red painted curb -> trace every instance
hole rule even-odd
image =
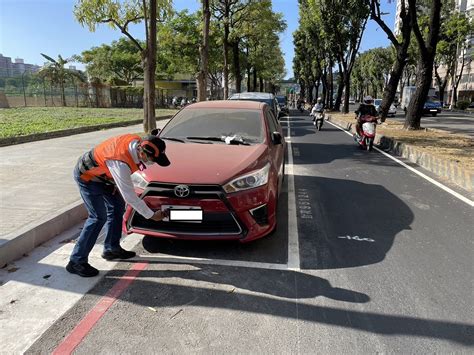
[[[71,354],[74,350],[82,341],[95,325],[128,287],[136,278],[142,270],[146,269],[148,262],[134,264],[130,270],[123,276],[117,282],[99,301],[60,344],[55,349],[52,354],[56,355]]]

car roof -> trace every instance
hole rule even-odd
[[[271,99],[275,96],[274,95],[270,93],[258,92],[246,92],[242,93],[237,93],[230,96],[229,99],[233,100],[244,99],[253,99],[251,98],[260,99]]]
[[[254,101],[234,100],[215,100],[213,101],[203,101],[192,104],[185,107],[184,109],[195,108],[216,108],[231,109],[235,108],[248,109],[261,109],[265,104],[261,102]]]

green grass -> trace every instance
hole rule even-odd
[[[143,110],[130,108],[91,108],[49,107],[28,107],[24,108],[16,108],[0,109],[0,138],[14,137],[80,127],[111,123],[125,121],[131,121],[143,118]],[[156,109],[156,115],[157,117],[175,114],[176,110],[163,109]]]

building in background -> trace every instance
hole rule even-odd
[[[457,90],[458,94],[458,100],[463,100],[474,101],[474,65],[473,61],[474,57],[474,36],[471,36],[465,40],[469,43],[467,50],[464,54],[459,51],[459,56],[456,69],[456,76],[462,75]],[[472,20],[474,17],[474,0],[456,0],[456,10],[465,13]],[[399,36],[401,24],[400,13],[402,1],[406,2],[404,6],[408,6],[408,0],[397,0],[395,21],[394,28],[394,34]],[[453,81],[451,77],[446,87],[445,98],[445,103],[452,103],[453,95]],[[441,67],[437,70],[442,77],[446,75],[446,68]],[[437,88],[435,77],[433,72],[433,87]],[[465,64],[461,74],[463,55]]]
[[[17,57],[13,63],[11,57],[6,57],[0,54],[0,77],[10,77],[19,76],[26,72],[33,73],[38,71],[41,67],[37,65],[25,63],[23,59]]]

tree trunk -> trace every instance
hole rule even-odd
[[[142,54],[142,60],[144,68],[144,132],[148,133],[152,130],[156,128],[155,103],[155,80],[156,58],[156,38],[157,28],[156,24],[157,8],[156,0],[150,0],[149,17],[146,42],[146,48]],[[145,23],[147,27],[147,22],[145,22]]]
[[[224,99],[227,99],[229,95],[229,71],[228,58],[229,36],[230,32],[229,27],[229,11],[227,8],[226,11],[224,18],[224,31],[223,52],[224,66],[223,70],[224,92]]]
[[[300,83],[300,98],[304,98],[306,94],[306,84],[304,80],[303,79]]]
[[[407,109],[407,114],[405,120],[404,128],[409,129],[420,129],[420,123],[422,115],[424,104],[430,88],[432,79],[433,64],[432,60],[430,66],[430,61],[426,61],[420,62],[417,72],[418,72],[416,84],[416,90],[411,99],[409,105]]]
[[[334,106],[334,110],[336,111],[340,111],[340,107],[342,99],[342,96],[344,88],[344,78],[343,73],[340,69],[338,76],[338,87],[336,100]]]
[[[249,65],[247,68],[247,91],[249,92],[253,91],[251,89],[251,69]]]
[[[306,101],[309,102],[311,105],[313,102],[313,90],[314,86],[313,82],[310,82],[308,86],[307,95],[308,100]]]
[[[263,78],[261,77],[259,77],[259,90],[260,92],[264,92]]]
[[[329,72],[329,92],[328,105],[331,110],[335,109],[334,108],[333,102],[334,90],[334,81],[332,67],[333,69],[333,62],[331,59],[329,62],[328,74]]]
[[[234,77],[234,78],[236,85],[236,92],[239,93],[242,91],[241,88],[242,77],[240,65],[240,59],[239,40],[237,39],[232,42],[233,55]]]
[[[65,93],[64,82],[61,78],[60,82],[61,96],[62,106],[65,107],[66,107],[66,102]]]
[[[255,67],[253,69],[253,90],[256,91],[257,91],[257,79],[258,79],[257,75],[257,71]]]
[[[381,121],[384,122],[387,116],[391,105],[394,101],[400,79],[404,70],[405,64],[406,52],[402,49],[400,49],[395,63],[391,72],[389,82],[384,92],[382,101],[381,106]]]
[[[417,88],[411,100],[407,110],[407,114],[405,120],[404,128],[409,129],[419,129],[422,112],[431,84],[433,75],[433,69],[440,29],[441,0],[433,0],[430,11],[429,32],[426,41],[418,25],[416,0],[408,0],[409,4],[409,9],[414,25],[413,30],[417,40],[420,51],[420,60],[418,66],[416,84]]]
[[[344,103],[342,111],[342,113],[346,114],[349,113],[349,107],[350,87],[350,73],[347,71],[345,71],[344,76],[344,90],[345,88],[344,95]]]
[[[207,98],[207,82],[208,72],[209,50],[209,39],[210,19],[209,0],[202,0],[203,22],[203,34],[202,43],[200,47],[200,70],[198,74],[197,85],[197,101],[205,101]]]

